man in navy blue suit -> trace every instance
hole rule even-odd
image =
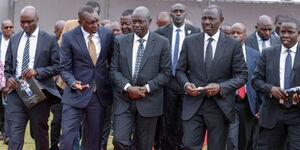
[[[244,56],[248,69],[248,83],[243,87],[238,90],[235,101],[235,106],[236,114],[234,122],[230,126],[229,131],[228,150],[252,150],[254,146],[253,139],[255,137],[255,129],[258,129],[257,123],[257,119],[255,116],[258,111],[258,104],[259,100],[257,95],[250,83],[257,61],[260,55],[258,51],[246,46],[244,42],[246,37],[246,29],[244,25],[240,23],[236,23],[232,25],[230,33],[231,33],[231,36],[237,39],[241,42]]]
[[[109,64],[113,45],[113,32],[103,27],[99,27],[99,16],[95,10],[89,6],[85,6],[79,10],[78,16],[80,26],[79,26],[63,35],[61,49],[61,76],[67,85],[64,92],[62,100],[63,105],[62,116],[62,134],[60,148],[62,150],[70,150],[78,133],[81,122],[82,122],[83,128],[82,148],[90,150],[99,150],[101,147],[101,141],[104,118],[104,111],[106,107],[112,104],[112,89],[109,77],[108,62]]]

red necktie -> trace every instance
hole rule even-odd
[[[244,99],[246,95],[245,86],[246,85],[242,86],[242,87],[238,89],[238,94],[241,99]]]

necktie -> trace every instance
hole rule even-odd
[[[285,51],[288,53],[286,57],[285,64],[284,79],[284,89],[288,89],[291,88],[291,81],[292,65],[292,58],[290,52],[291,54],[291,49],[290,51],[289,49]],[[291,108],[292,102],[290,100],[289,101],[285,101],[284,103],[285,107],[289,108],[290,106]]]
[[[176,33],[175,44],[173,57],[172,66],[172,72],[173,76],[175,76],[177,63],[178,61],[179,46],[180,37],[179,32],[182,30],[180,29],[176,29]]]
[[[22,62],[22,68],[21,72],[23,72],[28,68],[29,64],[29,60],[30,58],[29,53],[30,43],[30,39],[31,35],[27,34],[26,33],[26,38],[27,38],[24,50]]]
[[[91,58],[94,65],[96,64],[97,59],[96,52],[96,48],[94,43],[92,39],[93,35],[94,34],[90,34],[88,37],[89,41],[88,42],[88,48],[89,54]]]
[[[246,95],[245,85],[243,86],[242,87],[238,89],[238,94],[241,99],[244,99]]]
[[[209,40],[208,44],[206,48],[205,61],[205,65],[207,77],[211,76],[210,75],[211,70],[210,72],[211,68],[212,70],[211,66],[213,58],[212,44],[211,46],[211,44],[213,40],[213,38],[209,38],[208,40]]]
[[[140,44],[139,43],[137,54],[136,60],[134,68],[133,81],[133,85],[135,85],[136,84],[139,71],[142,59],[143,59],[144,51],[144,46],[143,44],[145,40],[144,39],[140,39],[138,40]]]

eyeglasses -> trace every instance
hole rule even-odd
[[[13,29],[15,27],[11,26],[5,26],[4,29],[9,29],[7,28]]]

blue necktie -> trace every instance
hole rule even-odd
[[[284,80],[284,89],[288,89],[291,88],[291,78],[292,68],[292,64],[291,49],[290,51],[289,49],[285,51],[288,53],[286,57],[285,63]],[[291,100],[286,101],[284,103],[285,107],[287,107],[287,108],[291,107],[292,103]]]
[[[176,32],[175,45],[173,57],[172,66],[172,72],[173,76],[175,76],[177,63],[178,61],[179,46],[180,37],[179,32],[182,30],[180,29],[176,29]]]
[[[31,35],[27,34],[26,35],[27,39],[26,42],[23,55],[22,64],[22,68],[21,72],[23,72],[28,68],[29,64],[29,57],[30,59],[29,53],[30,43],[30,39]]]
[[[211,68],[213,57],[213,53],[212,46],[211,44],[214,39],[212,38],[207,39],[209,40],[208,44],[206,48],[205,59],[205,65],[207,77],[211,76],[210,75],[211,69],[213,68]]]
[[[144,46],[143,44],[145,40],[144,39],[140,39],[138,40],[140,44],[139,43],[137,54],[136,60],[134,68],[134,73],[132,79],[133,77],[133,85],[135,85],[137,81],[138,75],[140,68],[141,62],[143,58],[144,52]]]

